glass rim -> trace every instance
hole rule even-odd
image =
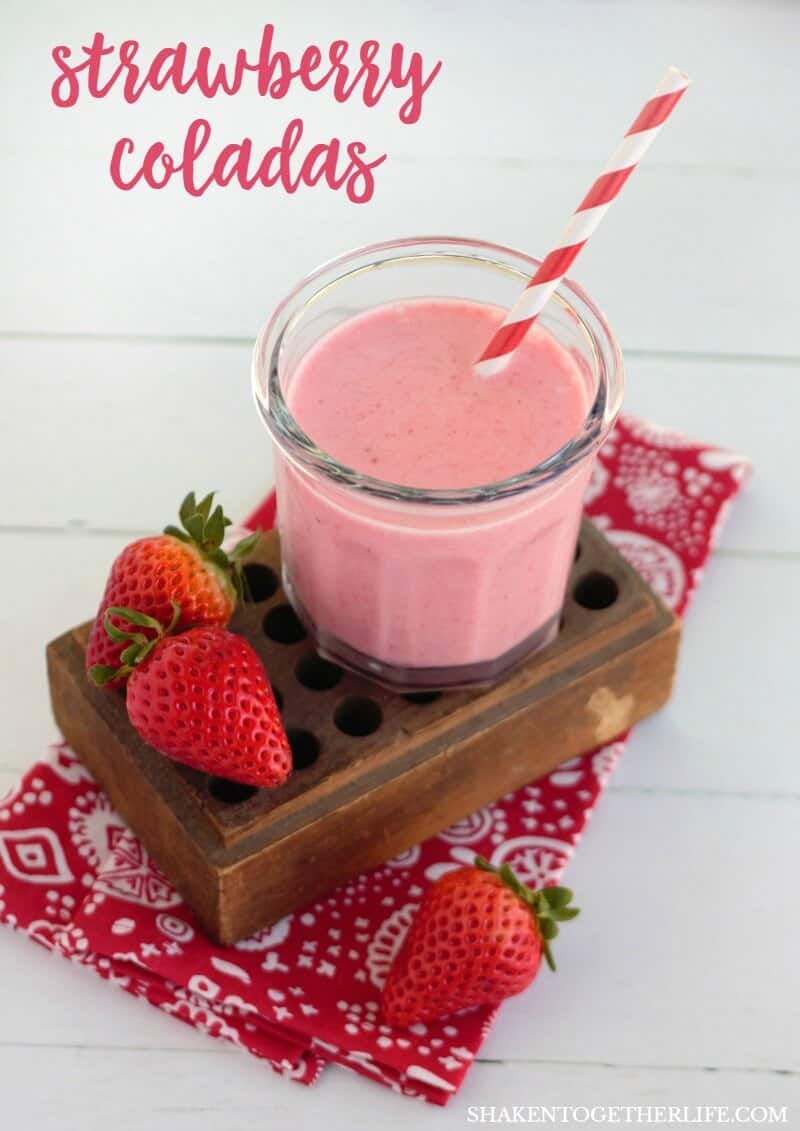
[[[345,281],[374,269],[428,259],[459,260],[516,275],[522,288],[542,261],[503,245],[457,237],[410,237],[371,244],[347,252],[324,263],[300,281],[279,304],[256,338],[252,361],[252,385],[258,411],[277,445],[302,470],[316,472],[335,484],[384,499],[399,502],[445,506],[488,502],[515,497],[559,478],[601,446],[620,410],[624,380],[622,353],[604,315],[580,287],[569,279],[563,279],[549,301],[560,303],[577,321],[590,345],[597,382],[597,393],[579,429],[564,445],[536,465],[503,480],[464,488],[423,488],[398,484],[361,472],[342,463],[314,443],[295,420],[286,403],[280,383],[281,350],[293,326],[312,303]]]

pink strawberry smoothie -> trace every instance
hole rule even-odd
[[[324,649],[327,637],[382,663],[409,668],[448,668],[487,662],[507,654],[539,632],[544,643],[556,633],[591,462],[586,460],[550,483],[505,501],[449,506],[397,502],[346,489],[303,472],[277,452],[279,519],[291,595],[317,630]],[[595,395],[587,368],[546,330],[535,325],[499,375],[484,379],[475,372],[474,361],[505,313],[498,307],[457,299],[415,299],[367,309],[321,337],[301,358],[284,393],[293,418],[317,446],[340,463],[363,474],[406,487],[456,489],[492,484],[533,468],[576,436]]]

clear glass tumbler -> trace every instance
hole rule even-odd
[[[385,482],[343,465],[316,446],[287,409],[287,395],[300,358],[324,334],[353,315],[376,305],[418,297],[455,297],[510,307],[539,262],[511,249],[459,238],[402,239],[357,250],[326,264],[307,278],[282,302],[257,339],[252,365],[256,402],[274,442],[284,587],[291,602],[322,655],[400,692],[488,685],[556,636],[586,490],[596,454],[618,414],[624,385],[621,352],[602,314],[576,285],[564,281],[539,320],[572,354],[586,383],[591,407],[578,432],[562,448],[536,466],[502,481],[459,490],[417,489]]]

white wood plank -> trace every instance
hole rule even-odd
[[[3,1009],[0,1015],[0,1067],[8,1047],[15,1044],[26,1046],[136,1048],[192,1051],[211,1054],[224,1051],[224,1046],[189,1026],[178,1022],[161,1011],[92,976],[75,964],[45,950],[20,934],[2,926],[0,930],[0,978],[3,988]]]
[[[110,563],[128,539],[124,536],[54,535],[0,536],[0,547],[13,558],[0,566],[0,584],[13,586],[15,597],[12,605],[5,605],[0,615],[0,627],[9,647],[0,650],[0,684],[4,690],[4,724],[0,747],[0,771],[17,773],[43,754],[48,744],[58,736],[50,711],[44,652],[47,642],[71,626],[90,618],[96,610]]]
[[[13,409],[14,424],[0,454],[0,465],[16,486],[4,523],[22,525],[74,525],[127,530],[156,531],[175,519],[178,504],[189,489],[216,489],[229,514],[241,519],[264,495],[273,481],[271,441],[257,416],[250,389],[249,348],[223,346],[40,342],[0,343],[2,380],[18,380]],[[30,419],[36,419],[36,444],[32,446],[29,429]]]
[[[507,1003],[482,1055],[500,1059],[520,1056],[624,1064],[742,1067],[798,1070],[796,970],[793,948],[787,944],[798,929],[798,903],[787,895],[786,877],[800,851],[800,821],[797,801],[718,799],[665,796],[606,794],[566,874],[583,914],[557,939],[559,974],[542,973],[528,994]]]
[[[797,674],[797,642],[800,637],[800,596],[797,585],[798,561],[720,558],[710,561],[702,586],[685,620],[683,644],[673,698],[661,713],[637,727],[611,788],[655,790],[699,791],[800,797],[800,771],[796,722]]]
[[[272,482],[271,444],[255,412],[250,392],[248,345],[31,341],[0,341],[0,379],[14,383],[10,427],[0,452],[0,475],[15,488],[5,502],[3,524],[59,527],[74,522],[104,529],[156,530],[172,518],[177,502],[190,487],[215,486],[231,515],[243,517]],[[753,459],[756,472],[736,505],[721,544],[730,550],[800,552],[800,509],[795,504],[800,477],[792,432],[784,422],[800,418],[800,364],[668,357],[650,358],[635,354],[629,358],[626,408],[656,422],[678,428],[696,439],[738,450]],[[30,441],[31,421],[36,421],[36,444]]]
[[[720,544],[722,549],[739,552],[800,552],[800,508],[797,504],[800,474],[792,428],[786,425],[800,415],[800,364],[789,365],[762,359],[730,359],[645,357],[635,354],[627,359],[625,409],[653,422],[676,429],[699,442],[707,442],[745,455],[753,462],[753,475],[742,491],[726,523]]]
[[[0,182],[0,208],[16,219],[4,238],[13,267],[0,282],[0,331],[231,336],[250,339],[297,280],[324,261],[356,245],[428,231],[470,235],[545,254],[597,171],[591,164],[520,166],[455,158],[434,167],[420,159],[388,163],[378,192],[369,206],[359,209],[321,189],[292,197],[228,191],[187,204],[185,196],[174,191],[122,194],[105,182],[95,160],[82,155],[70,161],[70,176],[60,184],[58,196],[42,197],[40,157],[22,153],[15,162],[16,182]],[[582,257],[574,275],[607,313],[623,347],[747,353],[797,354],[791,269],[800,249],[791,214],[797,189],[790,178],[735,176],[715,171],[643,167]],[[99,270],[111,247],[114,263]],[[697,202],[714,200],[713,210]],[[755,273],[759,285],[746,285]]]
[[[269,1070],[236,1053],[215,1057],[186,1053],[81,1049],[48,1049],[46,1086],[42,1080],[39,1050],[13,1049],[0,1052],[8,1081],[4,1089],[4,1115],[30,1131],[49,1131],[69,1124],[85,1131],[104,1131],[110,1124],[126,1128],[148,1127],[152,1131],[217,1131],[223,1123],[227,1131],[249,1131],[254,1126],[325,1126],[333,1131],[374,1128],[406,1128],[411,1120],[419,1128],[464,1128],[473,1108],[512,1105],[687,1105],[797,1106],[797,1081],[792,1078],[759,1073],[635,1070],[576,1065],[530,1064],[477,1064],[460,1092],[444,1110],[418,1104],[340,1070],[332,1070],[311,1090],[271,1075]]]
[[[10,767],[8,768],[0,769],[0,797],[15,784],[19,777],[19,769]]]
[[[20,108],[3,135],[15,175],[0,182],[0,221],[10,269],[0,284],[0,330],[250,336],[296,278],[346,247],[417,231],[469,233],[545,253],[671,53],[696,74],[697,86],[582,258],[576,276],[607,310],[625,346],[761,353],[797,353],[791,272],[800,249],[794,215],[797,122],[781,111],[794,97],[791,45],[799,24],[797,11],[780,4],[742,9],[680,4],[596,4],[567,3],[547,8],[518,2],[487,18],[483,4],[435,13],[420,0],[378,28],[384,41],[396,37],[445,64],[419,125],[405,127],[396,118],[397,101],[368,110],[336,105],[328,95],[305,95],[267,106],[242,94],[229,100],[149,96],[130,108],[114,97],[61,112],[50,104],[52,27],[76,46],[89,23],[47,19],[38,5],[36,18],[17,0],[15,34],[3,43],[5,76]],[[107,175],[108,153],[120,133],[179,144],[189,120],[206,112],[221,143],[248,134],[268,148],[294,113],[305,116],[308,139],[363,137],[373,152],[389,152],[372,203],[361,207],[321,188],[297,194],[229,189],[190,201],[182,189],[117,191]],[[185,3],[144,12],[138,36],[150,51],[193,30],[193,39],[231,48],[255,39],[265,13],[249,2],[232,15],[197,11]],[[314,21],[286,3],[269,12],[290,45],[347,34],[356,42],[377,28],[352,0],[341,12],[317,10]],[[125,17],[96,4],[97,20],[112,40],[130,31]],[[502,83],[491,63],[503,58]],[[771,83],[760,80],[766,59]]]

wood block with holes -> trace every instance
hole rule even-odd
[[[263,659],[275,689],[293,749],[295,771],[287,783],[275,791],[260,791],[212,778],[165,759],[141,740],[128,722],[123,696],[91,687],[83,670],[88,624],[72,630],[48,645],[48,667],[54,713],[62,732],[215,940],[228,944],[270,924],[357,873],[376,866],[490,802],[617,735],[664,704],[671,690],[680,636],[678,620],[592,524],[584,520],[561,631],[556,641],[489,690],[399,696],[319,658],[280,589],[280,544],[275,532],[265,537],[248,572],[255,601],[237,611],[232,627],[250,640]]]

